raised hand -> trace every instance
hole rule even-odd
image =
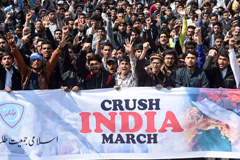
[[[233,49],[235,44],[236,44],[236,42],[235,38],[231,38],[229,41],[229,50]]]
[[[214,57],[217,55],[217,51],[214,49],[212,49],[210,50],[208,55]]]
[[[125,42],[124,48],[125,46],[125,52],[128,53],[133,52],[133,42],[130,42],[129,39],[126,39]]]
[[[26,16],[26,20],[28,21],[32,20],[32,16],[33,16],[31,12],[29,12]]]
[[[10,45],[14,45],[14,41],[13,34],[9,32],[7,33],[6,34],[6,38],[8,42]]]
[[[42,18],[42,21],[44,28],[49,28],[49,20],[47,16],[46,16]]]
[[[6,19],[10,19],[11,15],[11,13],[9,11],[6,16]]]
[[[85,51],[91,48],[91,43],[84,43],[82,50],[83,51]]]
[[[149,48],[149,42],[145,42],[143,45],[143,50],[147,51]]]
[[[69,28],[66,26],[65,25],[62,29],[62,39],[66,39],[67,36],[69,32]]]
[[[79,39],[79,35],[77,34],[74,39],[73,42],[74,47],[75,46],[79,44],[80,43]]]
[[[194,12],[198,15],[201,15],[202,13],[203,12],[199,9],[198,9]]]
[[[186,15],[185,10],[180,11],[178,12],[181,17],[184,18],[185,18]]]
[[[23,36],[21,40],[21,46],[25,46],[25,44],[29,41],[30,37],[30,34]]]
[[[195,33],[197,36],[201,36],[201,28],[199,27],[195,29]]]

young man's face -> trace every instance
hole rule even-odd
[[[51,57],[52,53],[52,48],[50,44],[43,44],[41,47],[41,52],[44,58],[48,58]]]
[[[101,66],[101,62],[100,64],[97,60],[93,60],[89,62],[90,67],[91,71],[95,74],[98,74],[100,72]]]
[[[117,53],[117,57],[118,59],[122,58],[125,54],[120,50],[118,50]]]
[[[223,19],[228,20],[229,18],[229,17],[228,13],[224,13],[223,15]]]
[[[167,16],[170,16],[171,14],[171,9],[167,9],[165,12]]]
[[[69,53],[70,59],[73,60],[75,55],[75,54],[73,50],[73,49],[70,48],[68,49]]]
[[[112,61],[109,61],[107,64],[107,69],[110,74],[113,74],[117,72],[118,64],[117,66],[116,62]]]
[[[40,69],[42,65],[42,61],[38,59],[35,59],[31,61],[30,64],[33,69]]]
[[[93,57],[94,53],[92,51],[91,53],[87,53],[86,57],[87,61],[91,58]]]
[[[123,24],[119,24],[118,29],[120,32],[125,32],[126,30],[126,26]]]
[[[49,20],[54,21],[55,19],[55,15],[52,11],[51,14],[50,12],[48,16]]]
[[[71,12],[65,12],[64,17],[66,19],[70,17],[71,17]]]
[[[13,61],[14,61],[12,57],[9,55],[7,55],[3,57],[1,63],[4,67],[5,68],[8,70],[11,70]]]
[[[166,66],[170,68],[173,67],[174,63],[175,63],[175,59],[174,55],[165,55],[164,60],[165,67]]]
[[[204,14],[203,17],[204,20],[207,20],[208,18],[208,14]]]
[[[214,41],[214,45],[217,46],[215,47],[219,49],[220,48],[223,41],[222,38],[218,38]]]
[[[179,59],[178,62],[178,68],[182,68],[186,66],[185,60],[183,59]]]
[[[60,31],[56,31],[54,36],[55,38],[58,42],[61,41],[62,37],[62,32]]]
[[[142,23],[138,21],[136,21],[133,26],[134,27],[138,28],[141,32],[142,29]]]
[[[17,28],[16,27],[15,32],[18,37],[22,37],[22,28]]]
[[[228,58],[223,56],[219,55],[218,60],[219,68],[222,70],[228,67],[229,63],[229,62]]]
[[[233,34],[234,38],[235,38],[239,35],[240,29],[239,27],[235,27],[235,28],[232,34]]]
[[[138,58],[141,56],[142,50],[136,50],[135,52],[135,56]]]
[[[161,65],[161,61],[158,59],[153,59],[151,63],[152,71],[154,73],[158,73],[160,71]]]
[[[132,32],[131,33],[131,39],[135,40],[140,38],[140,35],[138,33]]]
[[[6,50],[7,50],[8,44],[7,46],[7,42],[3,39],[1,37],[0,42],[0,48]]]
[[[42,22],[38,21],[37,21],[35,25],[36,30],[39,31],[43,28]]]
[[[216,22],[217,22],[217,18],[218,17],[214,16],[210,18],[210,23],[212,24]]]
[[[188,28],[187,33],[187,35],[189,39],[193,39],[194,31],[194,29],[192,28]]]
[[[130,63],[125,61],[121,61],[119,66],[121,74],[127,75],[130,71],[131,67]]]
[[[185,59],[186,65],[189,67],[195,67],[197,63],[197,59],[195,55],[189,54],[188,53]]]
[[[97,35],[101,37],[102,38],[104,38],[106,34],[104,30],[99,29],[97,32]]]
[[[102,50],[101,51],[103,55],[103,57],[107,59],[107,58],[111,57],[112,49],[110,46],[104,46]]]
[[[221,32],[221,29],[219,25],[215,25],[213,28],[213,31],[215,35],[216,35]]]
[[[167,44],[167,35],[165,34],[161,34],[159,40],[160,44],[164,44],[163,45]]]
[[[127,14],[130,14],[132,9],[130,8],[132,7],[128,7],[126,8]]]
[[[74,21],[69,21],[68,27],[69,29],[73,29],[74,25]]]

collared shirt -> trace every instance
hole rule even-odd
[[[137,60],[135,56],[134,58],[130,58],[130,60],[131,68],[132,72],[128,73],[126,77],[125,78],[121,78],[120,74],[116,76],[115,81],[116,79],[116,84],[120,86],[121,87],[136,87],[138,85],[138,81],[135,70],[136,66],[136,65]]]
[[[5,67],[6,72],[6,76],[5,85],[5,89],[7,87],[12,88],[12,79],[13,71],[13,67],[9,72]]]
[[[54,23],[50,24],[52,23],[49,23],[49,29],[54,37],[54,33],[57,28],[56,24]]]
[[[227,71],[228,68],[225,68],[225,69],[221,71],[223,79],[225,78]]]
[[[105,70],[108,71],[107,68],[107,66],[104,60],[104,58],[102,58],[102,63]]]

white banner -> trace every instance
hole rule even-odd
[[[7,93],[1,90],[0,94],[0,159],[52,159],[124,159],[161,159],[199,157],[240,158],[240,119],[239,115],[240,109],[240,90],[229,90],[186,88],[182,88],[170,90],[164,89],[158,91],[154,88],[125,88],[118,91],[111,89],[81,91],[77,93],[73,92],[68,93],[60,90],[22,91]]]

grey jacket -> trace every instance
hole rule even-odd
[[[196,66],[195,72],[191,73],[190,74],[190,70],[186,67],[185,67],[176,71],[175,83],[175,87],[182,87],[180,86],[187,87],[205,88],[208,88],[209,86],[209,81],[204,71],[201,69],[197,67]]]

